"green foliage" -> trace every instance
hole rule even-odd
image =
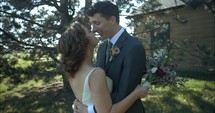
[[[71,106],[74,99],[74,95],[70,92],[63,90],[63,83],[62,76],[54,72],[54,68],[50,66],[46,67],[43,64],[49,61],[44,59],[35,63],[30,62],[27,60],[18,60],[16,64],[14,65],[14,69],[20,68],[17,72],[21,71],[28,70],[26,73],[16,73],[18,74],[17,78],[14,78],[14,75],[6,76],[4,74],[0,74],[0,113],[10,112],[23,113],[30,113],[34,112],[43,113],[51,113],[55,112],[64,113],[72,113],[72,110]],[[175,88],[177,87],[155,88],[156,93],[150,92],[147,98],[143,98],[142,101],[145,107],[147,113],[172,113],[174,112],[179,113],[193,113],[191,112],[199,113],[209,113],[213,112],[215,104],[214,91],[214,79],[213,73],[206,73],[184,72],[178,72],[181,77],[188,79],[188,82],[185,83],[185,87]],[[20,56],[24,57],[29,55],[19,53]],[[10,58],[15,58],[14,56],[10,56]],[[48,74],[53,73],[50,75]]]
[[[3,0],[0,5],[0,38],[1,36],[0,45],[0,113],[9,112],[27,113],[32,112],[43,112],[47,113],[60,112],[71,112],[71,103],[73,102],[74,96],[71,92],[66,92],[61,88],[64,87],[60,69],[58,64],[56,43],[60,35],[71,22],[75,21],[76,17],[74,16],[77,11],[75,6],[80,5],[78,1],[52,0],[54,1],[46,0]],[[193,74],[190,78],[194,78],[193,83],[191,79],[189,90],[184,90],[172,89],[176,92],[181,93],[185,92],[186,95],[180,96],[180,101],[170,98],[166,95],[174,96],[178,93],[173,93],[169,89],[162,99],[156,96],[149,100],[147,99],[143,101],[144,105],[148,108],[145,109],[150,113],[159,112],[167,113],[164,110],[173,112],[175,107],[180,112],[179,108],[190,108],[187,112],[191,111],[196,112],[204,111],[205,113],[213,112],[214,102],[214,97],[210,96],[214,94],[214,82],[207,82],[215,79],[214,78],[206,79],[209,76],[194,76],[197,74]],[[159,31],[165,31],[165,26],[161,26],[162,21],[159,22],[153,21],[153,17],[147,24],[148,31],[157,31],[152,35],[159,35]],[[131,12],[135,5],[129,3],[133,0],[117,0],[116,2],[120,7],[120,9],[126,9],[126,12]],[[140,3],[147,2],[147,6],[142,8],[146,10],[159,6],[156,1],[144,0],[136,0]],[[197,51],[204,50],[204,53],[214,58],[213,55],[208,52],[208,48],[199,45]],[[139,26],[140,21],[136,21],[130,24]],[[190,101],[186,103],[182,101],[185,97]],[[83,8],[83,13],[90,5],[89,3],[88,6]],[[47,11],[47,5],[53,11]],[[196,99],[202,97],[212,99]],[[206,84],[205,90],[203,90],[203,84]],[[212,9],[214,4],[209,4],[206,6],[213,6]],[[138,32],[141,34],[147,34],[144,32]],[[206,63],[215,62],[212,60]],[[192,107],[197,110],[191,110]],[[181,111],[181,113],[186,113],[185,111]],[[157,26],[153,23],[160,24]],[[165,91],[168,89],[163,89],[161,90]],[[206,94],[201,91],[206,91]],[[192,91],[194,93],[187,93]],[[203,56],[202,58],[208,59]],[[158,108],[156,109],[150,109],[152,108]]]
[[[34,78],[35,81],[37,81],[41,79],[43,79],[43,82],[46,83],[50,82],[54,77],[56,74],[60,75],[61,73],[61,72],[58,65],[55,64],[57,63],[50,59],[48,60],[44,58],[38,59],[38,60],[33,62],[32,60],[22,60],[29,57],[29,54],[23,53],[19,53],[15,52],[12,54],[6,54],[2,56],[0,60],[2,69],[1,67],[0,69],[1,73],[1,77],[0,82],[4,82],[3,80],[4,78],[8,78],[9,80],[5,82],[11,84],[17,84],[24,83],[28,82],[29,78]]]
[[[214,87],[215,83],[214,82],[215,78],[210,74],[201,73],[201,75],[196,74],[191,72],[185,72],[190,74],[181,73],[181,77],[182,76],[188,79],[189,81],[185,83],[185,87],[175,88],[177,87],[161,88],[157,88],[155,89],[156,93],[153,93],[143,100],[143,104],[145,105],[147,113],[204,113],[212,113],[214,110],[215,103],[214,92]],[[201,79],[198,77],[204,78],[206,79]]]
[[[58,53],[56,47],[57,42],[60,35],[67,27],[71,23],[75,21],[79,18],[79,14],[81,15],[80,18],[83,18],[88,23],[88,19],[86,13],[87,9],[92,5],[92,0],[85,0],[86,4],[79,12],[78,9],[82,1],[72,0],[17,0],[2,0],[0,6],[0,38],[1,36],[0,45],[0,65],[2,68],[0,70],[4,75],[4,77],[13,77],[18,83],[22,81],[19,76],[23,74],[28,74],[29,77],[32,76],[44,75],[49,76],[59,70],[55,69],[59,66]],[[117,0],[116,4],[120,6],[120,9],[126,9],[131,10],[134,5],[129,3],[133,0]],[[9,60],[5,57],[6,53],[9,57],[10,55],[14,56],[14,53],[24,53],[29,55],[22,57],[18,54],[15,58],[10,58]],[[26,65],[22,65],[26,69],[21,69],[16,63],[23,62],[22,59],[27,60]],[[51,58],[53,62],[38,62],[42,58]],[[50,70],[41,73],[37,72],[43,67],[44,70]],[[28,66],[32,63],[33,63],[32,67]],[[55,67],[55,68],[51,69],[45,69]],[[63,78],[66,82],[65,77]],[[139,0],[137,1],[143,1]]]
[[[40,78],[37,82],[33,78],[29,78],[28,82],[23,83],[16,85],[9,82],[11,78],[4,78],[0,85],[1,86],[0,93],[0,113],[10,112],[23,113],[51,113],[55,112],[64,113],[72,113],[72,109],[71,106],[74,99],[69,93],[62,90],[63,87],[62,76],[57,75],[48,83],[44,82],[44,80]],[[185,87],[175,88],[177,87],[155,88],[154,91],[156,92],[150,92],[148,96],[142,99],[142,101],[147,113],[204,113],[213,113],[215,105],[214,91],[214,87],[215,83],[214,84],[215,77],[211,74],[200,73],[184,72],[180,72],[180,76],[182,76],[189,80],[189,81],[185,83]]]
[[[11,52],[15,50],[18,51],[28,50],[32,56],[39,52],[44,54],[41,55],[47,55],[55,60],[57,52],[55,47],[57,39],[58,39],[60,34],[65,30],[66,26],[70,24],[73,20],[72,18],[74,15],[74,10],[73,3],[63,2],[54,1],[40,0],[34,1],[36,0],[18,0],[20,1],[14,0],[5,0],[0,4],[1,20],[1,26],[0,30],[2,39],[0,43],[1,46]],[[73,11],[73,12],[69,13],[69,11]]]
[[[23,113],[49,113],[56,113],[54,112],[61,113],[72,113],[71,106],[70,106],[72,103],[74,98],[67,92],[63,91],[62,88],[62,82],[53,84],[46,85],[42,85],[38,82],[35,82],[35,81],[30,84],[27,83],[22,85],[26,85],[28,87],[16,87],[11,90],[7,90],[6,92],[1,92],[0,103],[0,113],[10,112]]]
[[[56,47],[57,42],[60,35],[67,27],[71,23],[75,21],[75,14],[78,12],[76,8],[80,6],[80,1],[75,0],[75,1],[67,0],[69,1],[61,0],[53,0],[55,1],[45,0],[2,0],[0,6],[0,35],[1,39],[0,44],[0,61],[1,71],[4,75],[4,77],[9,77],[13,76],[18,83],[22,81],[19,76],[23,74],[28,74],[29,77],[37,76],[42,75],[50,76],[58,71],[59,60],[57,59],[58,53]],[[33,63],[32,67],[28,67],[27,62],[24,70],[19,67],[16,63],[22,61],[23,59],[28,60]],[[8,59],[4,56],[7,54],[8,56],[12,55],[12,57],[14,53],[24,53],[29,55],[23,57],[17,56],[17,58],[12,58]],[[40,62],[41,58],[53,59],[49,62]],[[37,72],[41,69],[45,70],[41,73]],[[88,7],[83,7],[87,9],[92,4],[88,4]]]

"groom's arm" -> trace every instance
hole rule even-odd
[[[135,88],[140,82],[142,78],[143,73],[145,68],[146,62],[145,51],[142,45],[137,45],[136,46],[129,50],[126,56],[125,55],[124,65],[123,72],[122,70],[120,81],[119,79],[118,91],[113,93],[113,99],[114,103],[118,102],[124,98],[134,90]]]

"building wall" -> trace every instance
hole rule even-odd
[[[168,15],[161,15],[157,16],[152,13],[151,15],[155,16],[157,21],[162,20],[168,22],[170,22],[170,39],[178,43],[180,49],[176,49],[175,54],[176,52],[178,67],[179,70],[184,70],[203,71],[207,71],[207,70],[215,67],[214,64],[214,60],[210,61],[212,58],[213,60],[215,56],[214,52],[215,46],[215,16],[214,14],[209,12],[202,7],[198,7],[194,9],[193,9],[189,7],[180,7],[176,9],[170,9],[175,13],[171,13]],[[213,52],[210,54],[206,55],[198,54],[201,52],[195,52],[197,45],[204,46],[208,49],[209,52]],[[187,20],[187,22],[183,24],[176,20],[174,15],[172,14],[177,14],[183,17]],[[181,43],[185,40],[189,40],[190,43],[186,46]],[[199,58],[204,58],[204,61],[210,63],[209,65],[204,64]],[[146,16],[150,16],[149,15],[145,15],[143,19],[139,20],[145,22],[146,20]],[[145,44],[146,48],[150,48],[149,47],[148,45],[150,41],[149,40],[148,44]],[[143,30],[137,27],[136,31],[141,30]],[[150,40],[150,37],[146,37],[149,39]]]
[[[202,7],[199,7],[195,9],[194,9],[186,7],[184,8],[180,8],[176,10],[178,14],[183,16],[187,19],[187,23],[183,24],[181,24],[175,20],[171,19],[171,28],[170,35],[171,39],[177,42],[182,46],[184,45],[180,42],[184,40],[189,40],[190,42],[188,46],[181,47],[183,52],[185,53],[181,61],[178,62],[180,70],[185,70],[204,71],[213,68],[214,68],[214,60],[213,62],[209,61],[209,60],[214,59],[215,39],[215,17],[213,13],[210,13]],[[212,51],[211,55],[207,55],[205,54],[202,56],[199,52],[195,52],[197,45],[204,46],[208,48],[211,53]],[[204,58],[204,60],[208,60],[208,61],[209,65],[205,65],[199,58]],[[179,54],[177,55],[180,56],[180,52],[175,52]],[[203,61],[206,62],[208,62],[207,61]],[[214,58],[209,58],[212,57]]]

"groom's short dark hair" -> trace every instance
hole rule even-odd
[[[92,16],[97,13],[102,14],[100,15],[107,19],[110,19],[111,16],[115,16],[117,22],[119,25],[119,10],[118,6],[109,1],[100,1],[96,3],[89,8],[88,13],[87,11],[88,16]]]

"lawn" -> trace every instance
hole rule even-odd
[[[63,85],[62,80],[60,75],[56,75],[51,81],[45,83],[43,79],[31,79],[25,82],[13,85],[10,81],[11,79],[10,77],[4,78],[1,77],[3,75],[0,75],[1,81],[0,86],[0,113],[72,113],[71,106],[72,102],[74,98],[68,92],[63,90]],[[193,73],[185,72],[187,73],[182,72],[181,75],[182,75],[189,80],[185,83],[185,87],[177,88],[172,87],[162,88],[156,88],[155,90],[151,91],[147,98],[143,98],[142,101],[145,107],[147,113],[215,113],[215,78],[213,77],[213,73],[207,74]]]

